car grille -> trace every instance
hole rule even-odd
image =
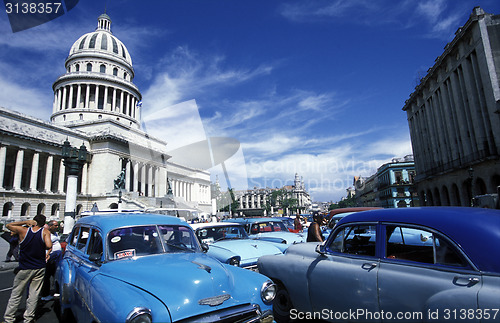
[[[250,304],[247,304],[207,313],[193,317],[182,320],[176,322],[180,323],[203,322],[213,322],[230,323],[235,322],[239,323],[266,322],[273,322],[273,317],[270,312],[262,313],[259,306]]]

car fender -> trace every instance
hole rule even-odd
[[[65,257],[61,261],[57,267],[55,277],[55,285],[58,289],[61,296],[61,306],[66,309],[70,303],[71,303],[73,299],[73,295],[72,290],[74,282],[74,278],[72,265],[70,261]]]
[[[265,275],[271,279],[277,284],[280,284],[286,288],[289,294],[295,308],[304,311],[311,311],[312,308],[309,295],[309,283],[307,274],[307,270],[311,263],[310,259],[304,260],[304,257],[295,255],[276,256],[272,255],[260,257],[257,263],[258,267],[260,273]]]
[[[147,291],[132,285],[121,280],[104,275],[99,274],[94,277],[91,282],[92,289],[90,302],[92,302],[90,307],[94,310],[93,315],[102,321],[115,322],[125,322],[128,314],[135,308],[145,308],[151,310],[153,321],[162,322],[170,322],[172,321],[169,309],[161,300]]]
[[[207,253],[208,255],[213,257],[222,262],[228,264],[230,259],[235,258],[237,258],[239,262],[240,260],[241,262],[241,258],[239,255],[232,251],[213,244],[211,244]]]

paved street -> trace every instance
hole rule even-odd
[[[0,238],[0,321],[3,321],[3,316],[5,312],[6,306],[11,293],[14,276],[13,269],[17,266],[17,262],[4,262],[8,249],[8,245],[6,241]],[[37,312],[37,323],[51,323],[58,322],[58,319],[53,309],[54,301],[43,303],[41,303]],[[25,307],[25,296],[18,311],[18,318],[15,322],[22,322],[22,317]]]

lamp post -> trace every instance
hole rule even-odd
[[[412,184],[408,189],[408,190],[410,194],[411,202],[410,207],[413,207],[414,206],[414,202],[413,197],[415,190]]]
[[[474,190],[473,182],[474,174],[474,170],[472,166],[470,166],[470,167],[468,170],[470,185],[471,198],[470,202],[470,206],[473,207],[474,205]]]
[[[84,144],[81,145],[79,149],[71,146],[67,138],[62,147],[62,157],[67,170],[67,182],[66,199],[64,217],[64,227],[63,234],[69,234],[74,226],[76,209],[78,176],[84,164],[86,163],[88,154],[87,150]]]

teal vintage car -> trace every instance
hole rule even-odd
[[[243,226],[237,223],[225,222],[216,222],[212,223],[204,223],[190,224],[195,231],[195,233],[201,243],[206,243],[209,247],[207,254],[217,259],[222,262],[247,269],[255,270],[257,266],[257,261],[260,256],[267,255],[282,255],[283,248],[279,245],[261,240],[250,239]]]
[[[83,217],[77,222],[68,238],[65,255],[56,272],[55,285],[60,294],[59,302],[62,321],[72,317],[78,322],[125,322],[129,323],[158,322],[273,322],[271,303],[275,294],[275,286],[271,280],[255,272],[224,264],[207,255],[202,248],[191,227],[184,221],[175,217],[155,214],[116,213]]]

